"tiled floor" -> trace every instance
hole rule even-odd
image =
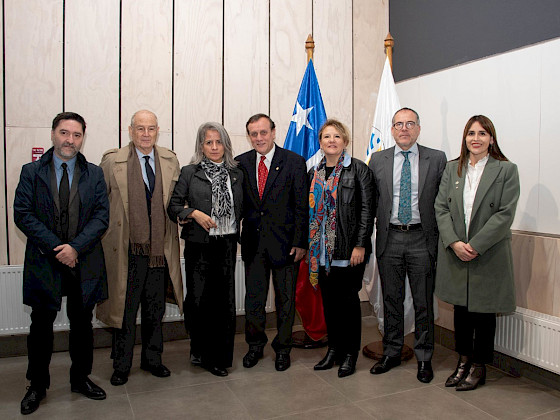
[[[297,419],[493,419],[560,419],[560,392],[545,387],[523,378],[512,378],[495,369],[489,369],[487,383],[476,391],[459,393],[442,385],[455,366],[457,356],[449,350],[438,345],[433,360],[435,379],[429,384],[423,384],[416,380],[416,363],[414,359],[383,375],[373,377],[368,371],[374,362],[360,355],[356,374],[339,380],[336,369],[316,373],[311,367],[324,355],[325,350],[292,350],[292,367],[285,372],[275,372],[273,351],[267,345],[264,359],[253,369],[242,368],[241,360],[247,349],[242,335],[237,335],[234,365],[227,378],[218,378],[200,368],[192,367],[188,360],[189,342],[185,340],[165,343],[164,362],[172,371],[171,377],[160,379],[140,370],[138,352],[128,383],[121,387],[113,387],[108,382],[112,371],[108,348],[96,350],[92,379],[106,390],[108,397],[103,401],[92,401],[71,392],[68,381],[69,357],[67,353],[54,353],[51,365],[52,385],[40,407],[30,418],[63,419],[154,419],[161,420],[174,418],[189,419],[205,418],[248,419],[292,418]],[[19,403],[25,392],[25,373],[27,361],[25,357],[0,359],[0,419],[20,418]],[[368,317],[363,320],[363,343],[380,339],[374,318]]]

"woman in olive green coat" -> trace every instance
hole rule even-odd
[[[436,217],[440,234],[436,278],[436,295],[442,300],[454,305],[454,317],[456,349],[460,356],[456,370],[447,380],[445,386],[455,386],[457,391],[471,390],[484,383],[486,374],[485,364],[492,362],[496,320],[496,314],[515,310],[515,298],[513,264],[510,227],[513,221],[519,195],[519,179],[516,165],[508,161],[498,146],[494,125],[486,116],[478,115],[470,118],[464,129],[460,158],[447,163],[435,204]]]

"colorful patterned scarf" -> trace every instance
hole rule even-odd
[[[344,161],[345,152],[343,151],[334,169],[328,178],[325,181],[326,169],[326,158],[323,158],[321,162],[316,166],[313,179],[310,186],[309,199],[309,263],[310,281],[313,287],[317,288],[321,254],[321,241],[322,239],[325,252],[325,269],[328,274],[329,272],[335,244],[336,228],[336,209],[337,189]],[[325,221],[325,226],[324,239],[322,237],[322,229],[323,221]]]

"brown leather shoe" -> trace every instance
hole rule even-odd
[[[471,365],[470,360],[468,356],[460,355],[455,371],[448,377],[445,383],[445,387],[455,387],[460,382],[468,375]]]
[[[479,385],[483,385],[485,383],[486,375],[486,368],[484,364],[473,363],[470,368],[467,376],[463,380],[458,383],[456,387],[456,391],[468,391],[476,389]]]

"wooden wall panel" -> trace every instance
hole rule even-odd
[[[327,117],[339,119],[352,131],[352,98],[353,94],[352,67],[352,0],[314,0],[313,15],[313,25],[315,45],[314,63],[317,76],[321,89]]]
[[[62,0],[30,0],[23,2],[19,0],[6,0],[4,4],[5,28],[6,125],[12,127],[50,127],[53,118],[62,108],[62,19],[63,15]],[[25,151],[28,156],[31,151]]]
[[[276,143],[283,146],[301,83],[307,64],[307,56],[305,48],[305,42],[308,35],[312,33],[312,0],[271,0],[270,5],[270,12],[271,18],[270,25],[270,114],[276,125]]]
[[[162,135],[166,132],[171,134],[172,120],[172,39],[173,19],[172,15],[173,5],[173,0],[122,0],[121,61],[121,145],[127,144],[129,140],[127,128],[130,124],[130,119],[133,113],[142,109],[149,109],[157,115],[161,135],[158,144],[167,147],[171,147],[170,137]]]
[[[13,222],[13,204],[15,192],[19,179],[22,165],[31,161],[31,147],[43,147],[45,151],[51,147],[52,143],[50,135],[51,130],[50,127],[32,128],[6,127],[6,140],[7,148],[6,153],[9,158],[7,161],[8,185],[7,195],[8,203],[8,231],[10,258],[9,264],[23,264],[26,238],[22,232],[17,228]]]
[[[238,154],[251,148],[250,144],[246,137],[245,124],[249,117],[257,113],[269,113],[269,15],[268,2],[260,0],[225,1],[224,22],[224,124],[230,135],[234,149]]]
[[[5,194],[0,194],[0,265],[4,265],[8,264],[8,250],[7,221],[7,211]],[[6,145],[5,137],[2,129],[0,132],[1,141],[4,146],[0,148],[0,185],[6,185],[5,173],[3,165],[5,161],[5,154],[4,152]],[[0,127],[4,127],[4,106],[3,101],[0,104]],[[2,83],[0,86],[0,97],[4,98],[4,87]],[[3,69],[4,67],[4,61],[3,56],[0,59],[0,64]],[[3,22],[0,20],[0,33],[3,33]]]
[[[88,0],[75,0],[66,3],[65,12],[65,99],[65,110],[76,112],[83,116],[87,122],[86,138],[82,151],[89,161],[96,164],[100,163],[103,152],[111,148],[119,147],[119,56],[120,6],[118,1],[108,1],[92,2]]]
[[[353,0],[353,74],[354,84],[353,135],[352,153],[354,157],[365,160],[377,99],[378,89],[385,60],[384,41],[389,29],[389,11],[388,0]]]
[[[8,233],[10,256],[9,264],[22,264],[26,237],[13,225],[13,204],[14,192],[18,182],[21,166],[31,160],[31,147],[42,146],[46,150],[51,147],[50,128],[53,117],[62,110],[62,29],[63,5],[62,0],[31,0],[24,2],[13,0],[6,0],[4,4],[5,28],[5,56],[6,150],[6,174]]]
[[[216,121],[222,123],[222,100],[223,92],[222,75],[223,53],[223,0],[210,0],[202,2],[197,0],[175,2],[174,69],[174,149],[182,166],[188,164],[193,154],[197,130],[202,123],[209,121]]]

